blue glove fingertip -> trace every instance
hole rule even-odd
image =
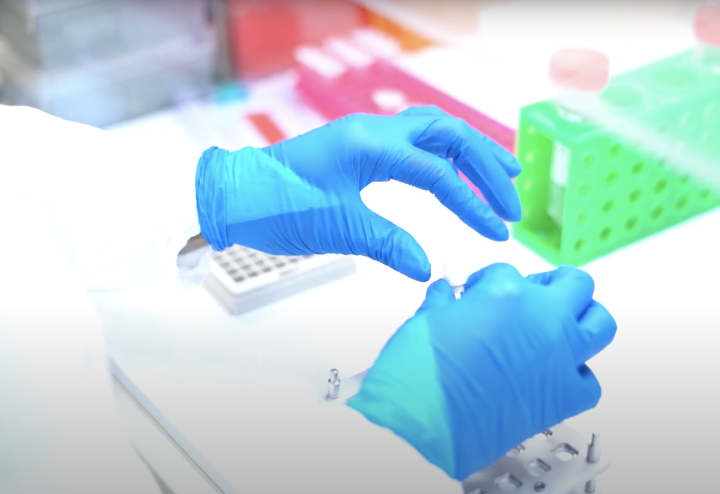
[[[489,225],[487,225],[489,229],[485,235],[488,238],[495,241],[507,241],[509,238],[509,231],[507,227],[503,221],[494,216]]]
[[[427,290],[426,297],[421,306],[416,313],[417,315],[423,311],[445,306],[450,303],[454,303],[456,299],[452,288],[448,282],[444,279],[439,279],[432,283]]]
[[[410,259],[408,255],[408,261],[401,261],[400,265],[396,269],[400,272],[419,282],[426,282],[430,280],[431,276],[431,266],[429,261],[423,251],[423,257],[421,258],[413,255],[414,259]]]
[[[515,190],[513,194],[508,197],[506,201],[507,205],[506,210],[507,215],[506,220],[512,222],[519,222],[522,218],[522,208],[519,196]]]
[[[508,152],[498,152],[496,155],[503,165],[510,178],[515,178],[521,173],[523,169],[517,158]]]

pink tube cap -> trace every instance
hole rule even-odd
[[[609,58],[603,54],[592,50],[580,48],[558,50],[551,58],[550,67],[550,77],[553,82],[562,88],[583,92],[599,92],[607,86],[609,79]]]
[[[720,4],[710,4],[699,7],[695,14],[694,27],[695,34],[700,41],[711,46],[720,47]]]

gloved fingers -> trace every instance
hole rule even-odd
[[[491,150],[503,166],[510,178],[514,178],[520,174],[522,167],[514,156],[504,148],[485,136],[492,145]],[[401,116],[424,116],[444,118],[455,118],[437,106],[429,105],[428,106],[414,107],[409,108],[399,114]]]
[[[464,295],[466,296],[472,292],[474,287],[482,282],[490,284],[495,284],[499,287],[507,285],[515,285],[519,281],[523,279],[521,275],[514,266],[503,263],[498,263],[486,267],[476,272],[469,276],[465,284]]]
[[[530,275],[525,278],[532,283],[540,285],[545,286],[549,285],[552,280],[555,273],[555,270],[547,272],[535,273]]]
[[[571,328],[568,336],[578,365],[583,364],[599,353],[611,343],[615,336],[617,329],[616,321],[605,307],[599,303],[593,300],[582,316],[576,328]]]
[[[431,270],[430,263],[423,249],[411,235],[407,232],[381,216],[364,207],[359,216],[360,227],[359,231],[362,237],[352,239],[358,253],[380,262],[413,279],[424,282],[430,278]]]
[[[425,106],[411,107],[398,114],[400,116],[407,116],[411,117],[418,116],[432,117],[436,117],[445,118],[451,116],[438,107],[434,105],[427,105]]]
[[[583,364],[579,366],[577,371],[581,386],[584,395],[582,400],[578,400],[578,403],[581,404],[581,409],[575,410],[573,415],[577,415],[591,409],[596,407],[601,397],[602,393],[601,386],[597,378],[590,368],[587,365]]]
[[[455,295],[450,285],[443,279],[439,279],[430,285],[427,290],[426,297],[416,314],[432,309],[446,306],[456,300]]]
[[[468,126],[464,121],[452,118],[436,118],[412,143],[417,147],[442,158],[452,158],[455,166],[474,184],[482,191],[483,195],[493,209],[501,218],[511,221],[519,221],[521,217],[521,208],[519,197],[510,177],[519,173],[520,168],[511,161],[505,159],[500,153],[500,146],[484,135]],[[508,167],[512,172],[505,171]]]
[[[446,161],[429,153],[412,147],[403,155],[407,158],[394,167],[391,178],[430,192],[446,207],[454,213],[465,223],[476,231],[489,239],[501,241],[509,239],[509,233],[506,226],[457,174],[451,165]]]
[[[536,275],[528,280],[535,283],[547,286],[552,293],[556,301],[566,306],[576,318],[579,318],[587,309],[592,301],[594,290],[594,282],[591,276],[585,272],[573,267],[567,266],[562,266],[553,271]]]

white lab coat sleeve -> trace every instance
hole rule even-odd
[[[3,177],[0,181],[0,257],[2,264],[0,283],[0,494],[85,494],[96,493],[119,494],[160,494],[151,473],[131,447],[116,406],[107,369],[106,351],[101,323],[75,270],[65,257],[58,254],[63,249],[47,232],[52,229],[47,205],[37,203],[32,195],[8,179],[7,166],[35,167],[34,161],[20,159],[12,163],[2,162]]]
[[[195,204],[195,169],[200,153],[186,143],[178,142],[176,146],[161,145],[149,139],[134,138],[59,119],[32,108],[0,106],[0,161],[3,165],[3,180],[11,179],[36,202],[50,205],[52,231],[46,232],[47,236],[59,239],[63,250],[89,290],[116,290],[128,285],[178,275],[178,253],[190,238],[200,233]],[[206,268],[209,249],[205,248],[201,255],[181,262],[181,272],[199,280],[197,267]]]

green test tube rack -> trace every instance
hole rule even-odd
[[[590,119],[567,119],[556,100],[543,101],[522,108],[517,141],[517,156],[524,168],[516,183],[523,208],[523,218],[513,229],[513,236],[555,265],[581,265],[720,205],[720,189],[697,173],[688,172],[692,167],[686,162],[699,156],[717,166],[715,172],[720,178],[720,51],[701,47],[614,77],[599,95],[599,101],[620,127]],[[558,193],[551,178],[558,160],[565,170],[564,189]]]

